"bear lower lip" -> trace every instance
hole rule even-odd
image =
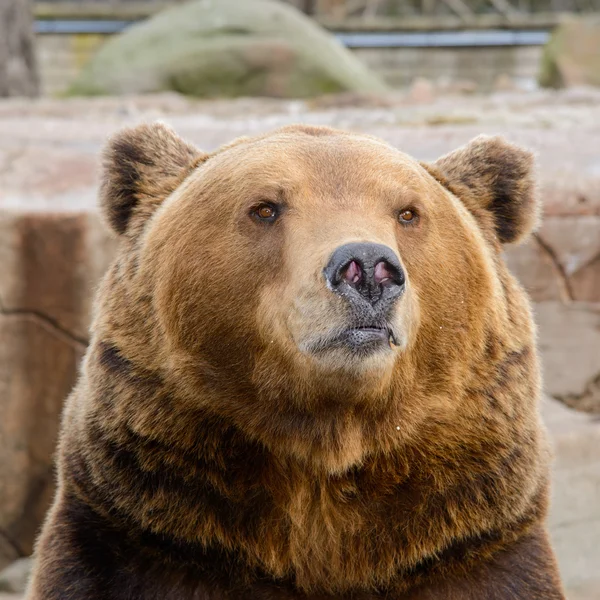
[[[336,333],[330,336],[319,337],[312,340],[302,348],[304,352],[316,355],[322,354],[337,350],[343,350],[360,356],[364,356],[385,349],[393,349],[397,344],[396,337],[390,328],[386,327],[354,327]]]
[[[370,348],[374,348],[389,345],[390,337],[390,331],[386,328],[374,328],[369,327],[365,328],[354,328],[344,331],[338,340],[344,345],[357,350],[366,350]]]

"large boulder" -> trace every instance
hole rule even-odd
[[[385,90],[385,85],[333,37],[293,7],[274,0],[199,0],[169,9],[111,39],[92,60],[72,86],[71,94],[91,95],[144,93],[171,90],[198,97],[244,96],[304,97],[343,91],[376,92]]]
[[[568,19],[558,26],[552,34],[544,49],[539,77],[540,86],[558,88],[587,85],[600,86],[600,18],[588,15],[584,17]]]

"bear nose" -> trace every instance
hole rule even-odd
[[[351,243],[339,247],[333,252],[324,272],[325,279],[332,290],[349,299],[360,297],[374,305],[382,299],[389,303],[395,299],[403,292],[405,285],[405,279],[404,272],[396,255],[391,248],[384,245],[371,243]]]

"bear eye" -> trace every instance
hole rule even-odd
[[[415,221],[417,217],[417,212],[413,209],[406,209],[401,211],[398,216],[398,220],[402,223],[406,224],[411,223]]]
[[[278,212],[277,207],[269,203],[262,203],[252,209],[252,215],[260,221],[267,222],[271,222],[275,221],[278,216]]]

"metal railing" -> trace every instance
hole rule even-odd
[[[414,31],[486,30],[501,29],[524,30],[549,30],[573,13],[600,13],[600,0],[280,0],[294,5],[308,13],[328,29],[340,32],[372,31],[377,32]],[[34,0],[36,20],[47,22],[43,26],[50,29],[55,26],[48,21],[102,20],[118,22],[145,19],[168,6],[183,3],[189,0]],[[237,0],[245,3],[253,0]]]
[[[600,11],[600,0],[291,0],[294,4],[313,14],[337,18],[361,18],[366,19],[384,16],[396,17],[417,16],[457,16],[464,19],[472,18],[477,15],[493,14],[500,15],[508,18],[537,13],[592,12]]]
[[[292,4],[311,15],[335,18],[360,18],[416,16],[457,16],[465,18],[483,14],[497,14],[507,16],[559,12],[600,12],[600,0],[280,0]],[[78,0],[78,4],[102,5],[106,7],[113,6],[121,8],[133,5],[174,4],[186,2],[188,0]],[[34,0],[35,4],[51,3],[55,4],[64,3],[64,0]]]

